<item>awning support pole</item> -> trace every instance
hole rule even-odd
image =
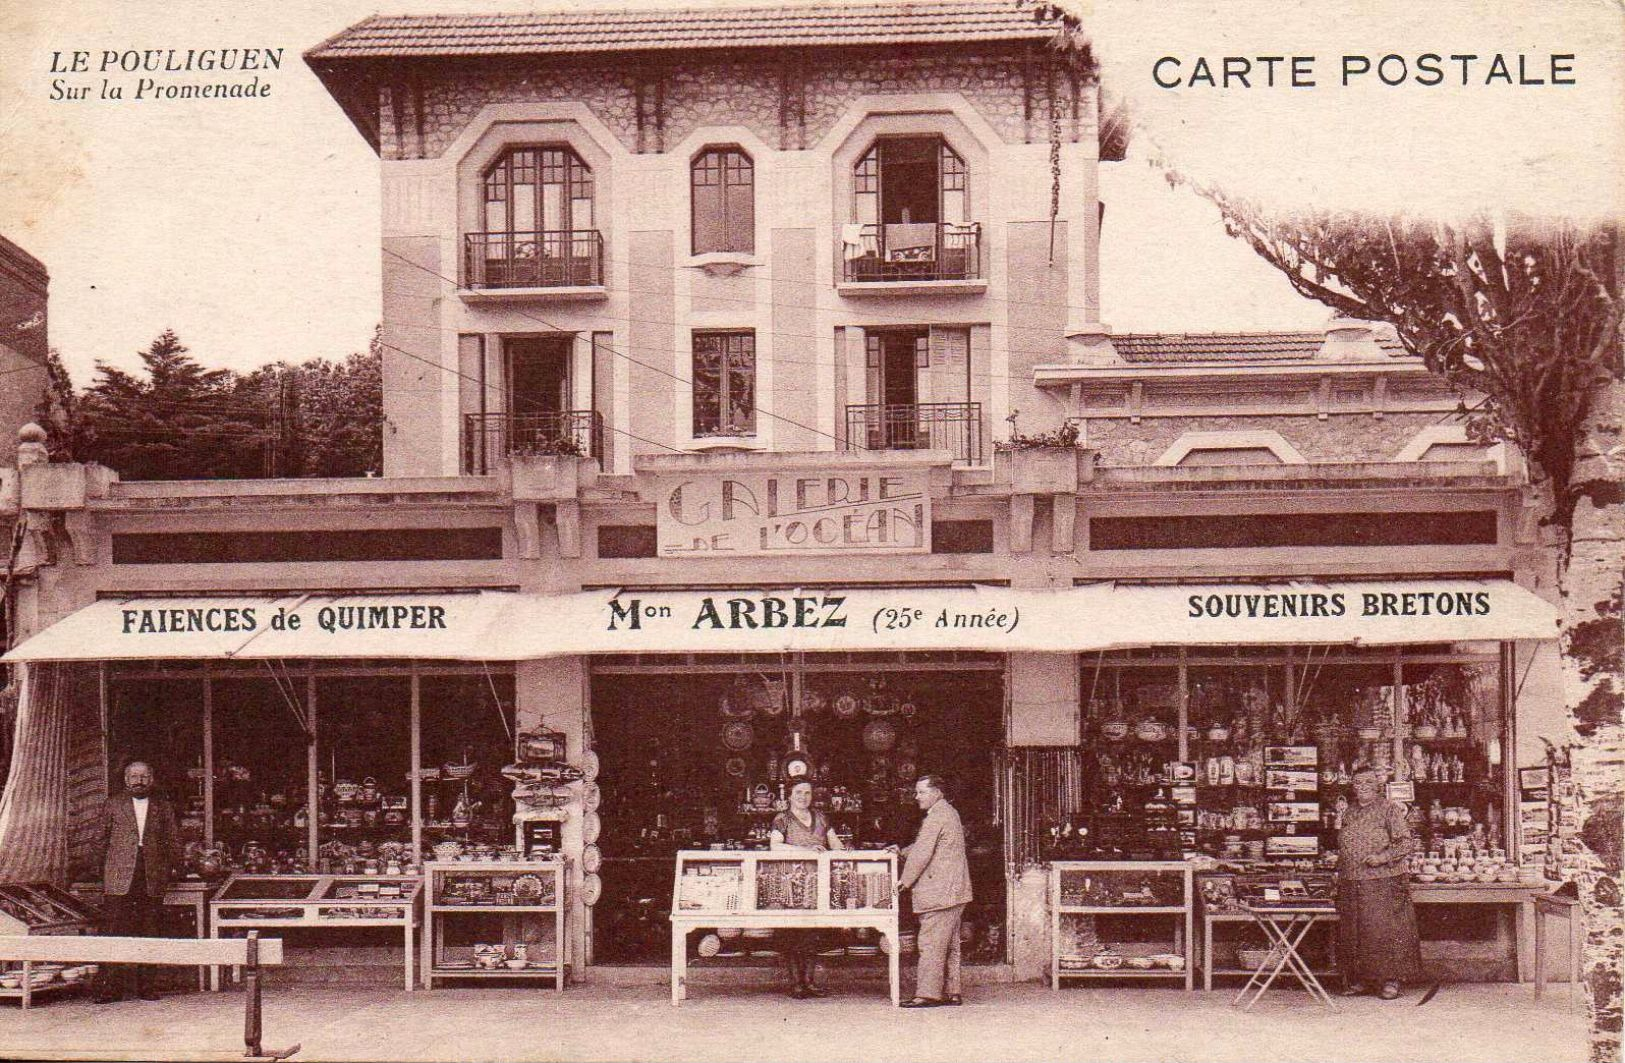
[[[213,711],[213,680],[211,667],[206,663],[204,668],[202,712],[202,734],[203,759],[204,845],[210,849],[214,845],[215,829],[214,740]]]
[[[313,870],[318,866],[319,828],[321,816],[318,747],[319,732],[317,687],[315,675],[309,672],[306,677],[306,703],[305,722],[307,729],[307,830],[308,862]]]
[[[414,659],[411,663],[410,688],[410,750],[411,780],[410,793],[411,813],[412,863],[417,863],[423,851],[422,782],[419,772],[421,765],[421,680],[418,670],[418,662]],[[502,711],[499,703],[498,712]]]

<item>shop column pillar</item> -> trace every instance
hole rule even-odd
[[[1012,653],[1008,657],[1009,711],[1006,743],[1011,747],[1075,747],[1079,742],[1079,688],[1078,657],[1074,654],[1046,653]],[[1010,881],[1009,947],[1017,981],[1041,978],[1046,974],[1050,960],[1049,921],[1047,914],[1047,877],[1042,867],[1013,871]]]
[[[587,681],[585,659],[577,657],[515,662],[516,725],[519,732],[543,729],[564,733],[570,762],[579,765],[586,746]],[[584,977],[586,910],[581,901],[583,876],[581,866],[583,843],[582,830],[583,812],[579,797],[568,806],[568,818],[561,824],[561,846],[568,861],[567,955],[574,978]],[[576,791],[584,790],[586,784],[577,784]]]

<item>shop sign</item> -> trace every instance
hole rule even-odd
[[[785,473],[740,471],[717,475],[666,476],[660,479],[657,506],[658,554],[663,557],[720,556],[833,555],[872,553],[921,553],[930,551],[930,478],[926,469],[864,470],[813,474],[807,471]]]

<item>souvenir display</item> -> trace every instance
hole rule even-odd
[[[420,942],[424,986],[488,974],[549,980],[561,992],[565,982],[566,966],[563,953],[566,923],[565,861],[559,857],[551,860],[499,859],[429,863],[425,867],[425,931]]]

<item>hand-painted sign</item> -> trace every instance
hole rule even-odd
[[[930,496],[927,470],[909,470],[808,473],[731,472],[723,475],[663,476],[657,506],[658,554],[663,557],[883,553],[922,553],[930,550]]]

